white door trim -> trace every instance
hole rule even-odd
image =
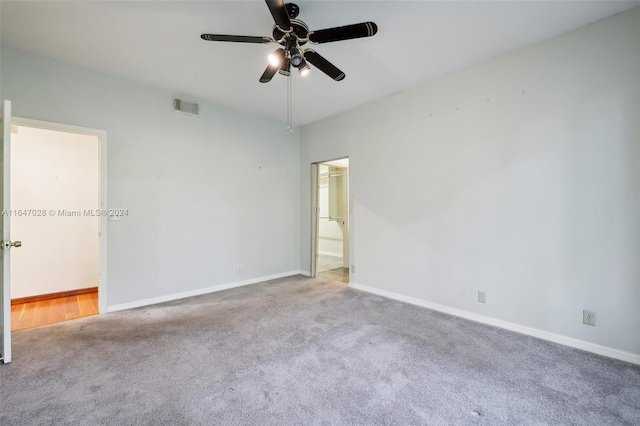
[[[100,209],[104,210],[108,210],[107,197],[107,132],[104,130],[88,128],[58,123],[30,119],[18,117],[12,117],[12,124],[14,125],[86,135],[97,136],[99,141],[98,158],[99,189],[98,187]],[[108,215],[101,215],[99,218],[99,262],[98,271],[99,275],[98,288],[98,303],[99,313],[107,313],[107,243]]]
[[[318,232],[319,222],[318,217],[319,213],[318,208],[319,204],[318,199],[318,183],[319,163],[311,163],[311,192],[312,196],[311,209],[312,228],[311,245],[311,277],[316,279],[317,275],[318,242]]]
[[[343,191],[344,198],[343,200],[345,207],[345,215],[343,223],[344,232],[343,239],[343,268],[349,268],[350,260],[349,251],[350,253],[350,240],[349,236],[350,232],[350,212],[349,179],[350,167],[344,168]]]

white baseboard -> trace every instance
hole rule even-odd
[[[168,295],[115,305],[107,306],[107,312],[114,312],[167,302],[194,296],[216,292],[225,290],[259,283],[270,280],[292,276],[300,274],[305,275],[304,271],[297,270],[268,276],[259,277],[242,281],[224,284],[190,291],[172,294]]]
[[[307,277],[310,277],[311,276],[311,272],[310,271],[306,271],[301,270],[297,271],[299,273],[297,274],[303,275]]]
[[[640,365],[640,355],[631,353],[557,334],[509,322],[434,303],[388,291],[379,289],[356,283],[350,282],[349,287],[385,297],[434,310],[474,321],[490,325],[528,335],[564,345],[612,358]]]

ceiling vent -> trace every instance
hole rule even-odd
[[[190,102],[176,98],[173,98],[173,107],[174,111],[181,112],[190,115],[195,116],[199,116],[199,103]]]

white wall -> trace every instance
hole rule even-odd
[[[108,203],[110,208],[125,208],[129,210],[128,218],[108,224],[108,261],[107,304],[111,306],[299,270],[299,142],[297,130],[293,136],[284,131],[284,124],[205,103],[201,103],[201,117],[195,118],[171,111],[172,94],[73,66],[22,53],[3,50],[1,72],[3,96],[12,101],[15,116],[106,130],[108,142]],[[242,273],[235,272],[238,264],[244,265]]]
[[[38,216],[12,215],[11,220],[12,239],[24,242],[20,249],[12,250],[11,261],[11,298],[17,298],[98,286],[98,217],[90,215],[70,216],[59,215],[59,210],[74,212],[99,209],[98,186],[98,137],[17,126],[18,132],[11,137],[11,210],[32,209],[46,213]]]
[[[357,267],[350,280],[359,284],[640,355],[640,9],[636,9],[567,34],[438,78],[406,91],[304,127],[301,139],[301,229],[302,269],[308,268],[310,228],[309,163],[326,159],[350,156],[352,263]],[[582,309],[597,310],[597,327],[582,325]],[[487,292],[487,304],[477,303],[477,290]]]

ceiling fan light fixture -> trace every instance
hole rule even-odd
[[[279,66],[281,62],[279,57],[273,53],[272,53],[268,55],[268,60],[271,65],[275,67],[275,66]]]
[[[285,57],[282,63],[278,72],[282,75],[289,76],[290,74],[290,69],[291,63],[290,59]]]
[[[304,59],[298,68],[299,73],[301,76],[305,76],[309,74],[310,70],[310,68]]]
[[[301,53],[300,50],[294,47],[295,48],[291,48],[290,52],[291,60],[291,65],[297,68],[301,65],[304,60],[304,58]]]
[[[278,49],[274,52],[268,55],[268,60],[271,65],[275,67],[281,65],[284,58],[284,49],[280,48],[281,49]]]

